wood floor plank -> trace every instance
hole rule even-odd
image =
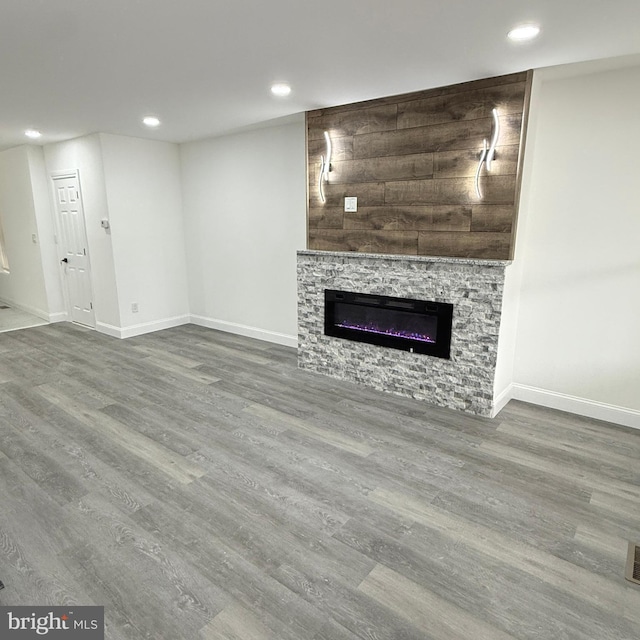
[[[261,621],[270,629],[277,631],[284,624],[294,637],[307,637],[321,630],[328,620],[318,611],[267,573],[233,550],[224,539],[210,533],[193,519],[188,526],[198,541],[197,545],[185,537],[184,523],[157,504],[157,508],[154,514],[147,508],[144,513],[136,514],[136,518],[145,516],[145,528],[155,530],[157,538],[179,551],[180,555],[195,566],[200,568],[201,573],[244,607],[253,611],[259,611]]]
[[[585,524],[578,526],[573,540],[559,539],[551,550],[554,555],[607,579],[617,581],[624,572],[625,562],[625,551],[628,547],[628,539],[636,539],[636,532],[630,532],[629,538],[624,538],[610,532],[602,531],[599,527]]]
[[[93,542],[91,546],[85,545],[67,550],[63,555],[65,564],[74,574],[94,600],[112,604],[110,608],[124,614],[130,623],[142,635],[174,637],[181,634],[193,637],[229,602],[226,594],[201,575],[193,566],[188,564],[173,550],[165,547],[152,535],[137,525],[131,518],[118,512],[100,496],[89,494],[78,501],[64,507],[70,519],[82,519]],[[138,585],[135,593],[128,589],[133,580]],[[120,559],[116,566],[111,559],[115,557]]]
[[[62,407],[65,412],[110,438],[114,442],[134,455],[153,465],[164,473],[176,480],[183,483],[188,483],[204,474],[203,470],[197,465],[189,461],[182,456],[177,455],[145,436],[129,429],[121,423],[104,414],[83,407],[51,387],[44,385],[38,385],[38,393],[45,399]]]
[[[252,404],[244,410],[256,416],[274,420],[278,422],[282,422],[288,426],[313,438],[317,438],[327,443],[349,452],[365,457],[372,453],[373,449],[365,444],[348,437],[339,435],[333,431],[320,428],[302,420],[268,407],[256,404]]]
[[[381,532],[375,524],[353,518],[334,536],[409,579],[471,613],[480,620],[516,637],[545,638],[569,637],[573,640],[618,639],[632,640],[635,636],[636,624],[621,618],[605,609],[595,607],[581,599],[575,587],[573,592],[560,590],[519,569],[517,565],[492,558],[472,547],[466,545],[467,538],[462,530],[456,537],[416,523],[401,536],[391,537]]]
[[[589,443],[602,446],[604,452],[615,452],[623,455],[627,454],[640,455],[640,442],[638,438],[637,430],[627,427],[617,426],[614,430],[610,429],[610,423],[550,409],[521,402],[512,402],[507,405],[500,414],[500,419],[503,423],[523,425],[539,433],[558,436],[558,433],[576,443]]]
[[[200,635],[202,640],[282,640],[282,636],[277,636],[263,624],[258,617],[237,603],[233,603],[221,611],[206,627],[201,630]]]
[[[403,618],[407,619],[416,627],[423,630],[426,635],[438,640],[467,640],[472,637],[476,640],[513,640],[513,636],[483,622],[460,607],[454,605],[430,591],[379,563],[359,586],[360,590],[379,602],[380,606],[389,608]]]
[[[375,600],[359,590],[348,588],[335,578],[309,571],[300,570],[287,565],[282,565],[275,574],[278,580],[327,616],[331,616],[342,626],[361,638],[369,638],[374,637],[380,640],[394,640],[399,637],[408,640],[430,640],[431,636],[415,626],[408,620],[391,611],[382,611]]]
[[[180,483],[172,482],[168,476],[156,471],[156,467],[147,464],[137,456],[93,430],[87,429],[85,424],[76,420],[56,406],[51,404],[34,391],[29,392],[18,386],[12,386],[12,398],[28,418],[36,423],[40,440],[66,457],[67,469],[77,466],[75,474],[85,482],[88,490],[101,491],[111,496],[119,506],[127,512],[135,511],[141,505],[149,502],[149,496],[156,499],[173,494]]]
[[[185,368],[194,368],[202,364],[201,359],[194,359],[185,357],[170,351],[160,349],[149,346],[141,345],[136,345],[131,348],[137,352],[145,356],[154,358]]]
[[[532,437],[527,434],[523,434],[512,427],[501,425],[493,439],[493,444],[500,444],[522,450],[529,453],[535,453],[537,457],[546,459],[550,462],[555,462],[564,467],[568,467],[595,472],[600,476],[622,481],[632,485],[640,485],[640,474],[631,462],[629,457],[613,454],[604,454],[597,457],[597,449],[594,445],[586,446],[574,442],[564,443],[557,441],[545,441],[538,437]]]
[[[589,590],[582,594],[583,598],[595,606],[606,606],[607,610],[613,612],[635,623],[640,623],[640,594],[629,590],[622,584],[605,580],[586,571],[581,568],[515,540],[497,530],[477,525],[462,517],[454,516],[444,510],[433,507],[409,496],[378,490],[374,490],[368,498],[418,522],[429,528],[433,528],[454,538],[463,537],[466,544],[474,547],[479,551],[520,569],[560,589],[571,592],[576,585],[589,581]]]
[[[220,378],[190,367],[186,367],[177,363],[173,360],[167,360],[160,357],[150,356],[145,359],[145,363],[157,368],[183,377],[191,381],[207,384],[218,382]]]
[[[619,497],[637,501],[640,501],[640,486],[628,482],[611,479],[598,472],[568,464],[563,464],[558,460],[549,460],[538,455],[496,442],[485,442],[480,445],[481,449],[494,457],[506,459],[527,467],[542,471],[547,474],[561,478],[565,477],[574,480],[591,490],[604,489],[608,492]]]
[[[61,505],[78,498],[86,493],[86,488],[75,478],[50,454],[41,450],[36,444],[32,435],[26,430],[11,426],[11,422],[19,422],[11,419],[12,415],[0,410],[0,450],[9,458],[45,492]]]
[[[550,449],[554,449],[563,454],[567,453],[580,457],[581,462],[588,463],[596,458],[605,464],[622,469],[629,469],[633,460],[637,459],[638,451],[631,448],[625,449],[619,452],[602,447],[601,443],[583,438],[577,439],[568,435],[563,437],[564,433],[560,432],[555,439],[550,439],[538,430],[511,423],[503,423],[498,426],[497,431],[510,434],[535,443]]]
[[[134,408],[137,403],[130,403],[128,407],[115,403],[102,407],[102,412],[133,430],[147,437],[181,456],[188,456],[198,450],[200,444],[187,434],[182,433],[179,429],[172,428],[163,421],[158,420],[141,409]]]
[[[2,604],[21,604],[27,602],[62,606],[86,603],[80,586],[57,560],[58,555],[83,540],[83,533],[65,520],[59,504],[42,491],[40,487],[9,459],[0,452],[0,486],[3,490],[1,501],[2,505],[0,525],[0,572],[7,589],[0,600]]]

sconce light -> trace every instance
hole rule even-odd
[[[478,199],[482,199],[483,195],[480,187],[479,180],[481,169],[484,162],[487,172],[490,172],[492,163],[495,158],[495,153],[500,131],[499,119],[497,110],[495,107],[492,111],[493,121],[493,130],[490,144],[487,143],[487,139],[483,139],[483,148],[481,152],[479,161],[475,177],[475,188]]]
[[[479,180],[480,172],[483,164],[486,160],[488,150],[487,145],[487,141],[485,138],[483,141],[483,150],[481,151],[480,158],[476,172],[475,177],[475,188],[478,199],[482,199],[483,195],[480,189]]]
[[[324,135],[326,146],[326,155],[321,155],[321,162],[319,179],[318,184],[318,189],[320,198],[323,203],[325,202],[325,197],[323,187],[323,182],[328,182],[331,169],[332,143],[328,132],[325,130]]]

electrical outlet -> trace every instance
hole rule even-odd
[[[133,303],[132,302],[131,309],[132,313],[138,313],[139,311],[139,307],[137,302]]]

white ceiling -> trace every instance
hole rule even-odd
[[[537,67],[640,53],[640,0],[314,0],[0,0],[0,149],[25,143],[24,130],[31,127],[43,131],[43,144],[99,131],[179,142],[222,134],[242,127],[311,109],[445,85]],[[514,24],[531,21],[541,24],[543,34],[533,43],[514,45],[504,35]],[[273,81],[288,81],[294,89],[289,99],[277,99],[268,92]],[[163,124],[151,132],[140,123],[142,115],[158,114]]]

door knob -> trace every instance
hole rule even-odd
[[[68,258],[63,258],[61,261],[61,263],[68,263]]]

